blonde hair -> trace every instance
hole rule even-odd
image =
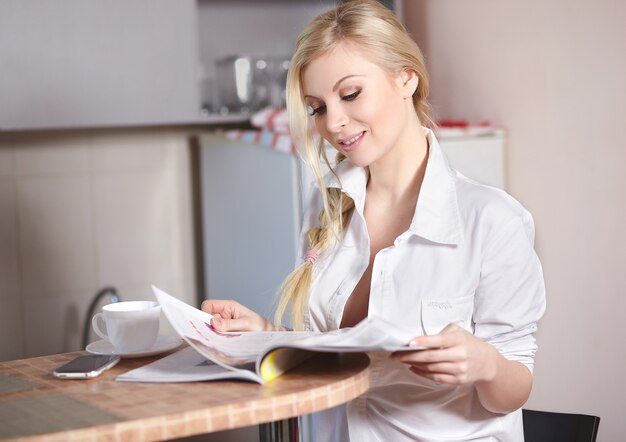
[[[354,201],[337,188],[326,188],[320,161],[331,167],[326,157],[323,139],[314,140],[309,122],[302,84],[302,73],[312,60],[331,51],[341,42],[348,42],[372,62],[391,74],[406,70],[414,71],[418,78],[418,86],[413,96],[413,103],[417,116],[423,124],[432,125],[429,105],[426,99],[429,91],[427,74],[421,52],[404,27],[390,10],[374,0],[356,0],[344,3],[314,18],[297,39],[287,78],[287,108],[291,135],[305,161],[312,169],[321,193],[323,207],[319,216],[319,226],[310,228],[307,233],[308,248],[319,255],[335,246],[341,238],[354,210]],[[287,308],[291,303],[293,329],[299,330],[304,328],[303,320],[307,305],[311,285],[314,260],[306,260],[286,278],[279,291],[280,296],[274,321],[279,324]],[[337,154],[336,165],[344,160],[343,155]]]

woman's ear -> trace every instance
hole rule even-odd
[[[419,81],[419,79],[415,71],[405,68],[400,71],[397,81],[402,93],[403,98],[411,98],[417,89]]]

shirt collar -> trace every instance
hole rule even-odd
[[[416,208],[408,232],[437,243],[456,245],[463,242],[462,222],[457,197],[455,172],[450,166],[432,130],[424,128],[429,147],[429,157]],[[343,160],[336,169],[336,174],[339,178],[330,173],[327,179],[327,186],[340,188],[355,201],[356,208],[362,214],[365,201],[365,192],[369,174],[367,169],[355,166],[347,160]]]
[[[456,174],[449,164],[433,132],[425,127],[425,131],[429,146],[429,154],[424,179],[421,187],[416,209],[409,229],[416,234],[434,242],[455,245],[463,242],[462,220],[457,199]]]

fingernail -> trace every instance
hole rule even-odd
[[[419,341],[416,339],[409,341],[409,346],[414,347],[419,346]]]
[[[220,326],[221,324],[221,320],[219,318],[213,317],[212,320],[213,324],[217,326]]]

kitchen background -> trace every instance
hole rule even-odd
[[[200,110],[214,99],[214,61],[229,54],[254,53],[288,56],[295,36],[305,23],[332,1],[147,0],[102,2],[70,0],[30,2],[0,1],[0,301],[0,360],[79,349],[86,310],[95,293],[105,285],[115,285],[123,299],[148,299],[151,282],[195,304],[206,284],[197,260],[201,247],[197,188],[200,150],[189,140],[204,140],[214,128],[246,127],[247,118],[239,114],[215,115]],[[540,327],[534,390],[527,407],[594,414],[602,417],[599,440],[620,440],[626,431],[620,411],[626,387],[623,371],[626,361],[622,313],[625,309],[626,179],[622,169],[626,161],[626,124],[625,2],[568,0],[509,2],[493,0],[406,0],[392,3],[425,53],[432,83],[432,101],[438,118],[490,120],[506,125],[506,188],[534,214],[537,228],[536,247],[544,266],[549,306]]]

